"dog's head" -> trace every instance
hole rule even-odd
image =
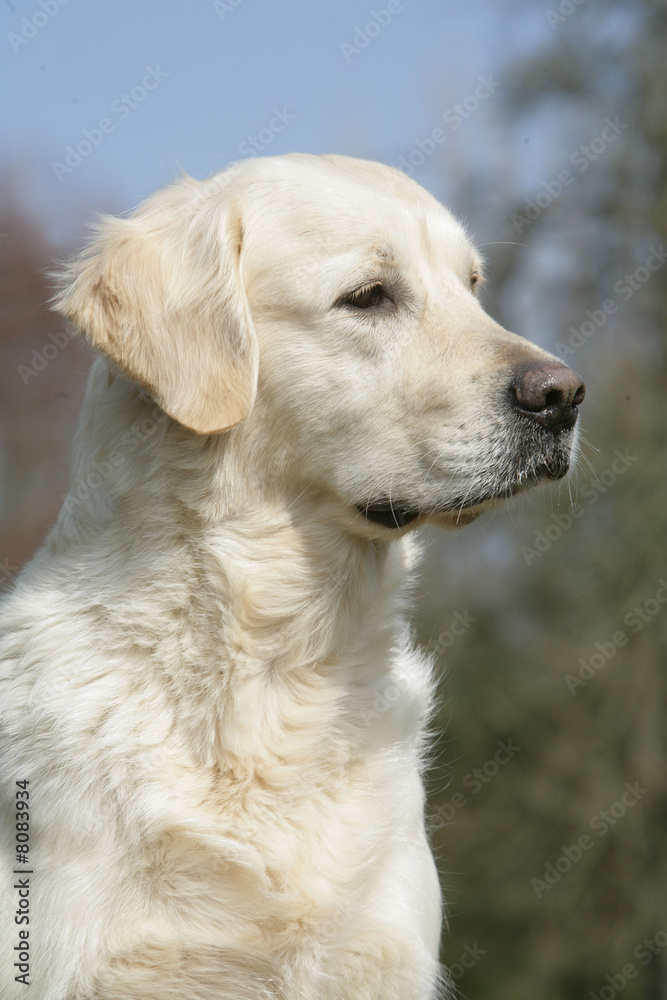
[[[411,522],[466,523],[493,501],[546,479],[560,479],[568,470],[576,444],[577,407],[585,395],[582,380],[555,357],[501,328],[482,309],[477,298],[483,264],[463,229],[433,197],[396,169],[343,157],[294,155],[247,161],[201,183],[186,179],[151,197],[130,219],[104,219],[90,248],[68,268],[56,304],[129,378],[146,389],[169,416],[199,436],[224,432],[249,438],[256,447],[257,468],[280,475],[293,491],[309,490],[335,504],[352,529],[386,537]]]

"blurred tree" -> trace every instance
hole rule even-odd
[[[425,589],[424,640],[436,646],[448,668],[437,752],[441,760],[455,753],[462,759],[435,770],[429,812],[439,866],[459,873],[447,878],[452,926],[444,939],[445,960],[455,963],[461,993],[501,1000],[574,1000],[578,998],[667,1000],[667,586],[667,525],[665,520],[667,419],[665,364],[667,193],[667,5],[635,0],[631,3],[553,4],[570,13],[554,26],[554,42],[528,61],[507,68],[503,117],[515,143],[516,187],[520,185],[524,140],[535,129],[551,130],[534,188],[501,206],[490,165],[477,164],[460,199],[476,206],[468,216],[495,214],[498,237],[530,246],[505,248],[489,289],[495,315],[512,329],[530,304],[549,332],[542,340],[584,375],[590,392],[582,410],[586,439],[572,504],[554,502],[554,492],[525,501],[521,515],[495,515],[491,527],[480,522],[431,552]],[[477,619],[455,639],[448,629],[453,609]],[[526,216],[529,200],[540,209],[518,235],[512,215]],[[602,148],[606,118],[625,127]],[[574,179],[559,192],[554,179],[566,168]],[[456,963],[466,948],[477,945],[477,959]],[[594,157],[579,170],[582,144]],[[499,740],[522,749],[499,753]]]
[[[4,360],[0,372],[0,585],[31,555],[56,517],[67,488],[69,447],[75,428],[89,362],[85,346],[70,337],[61,318],[49,312],[47,302],[50,292],[44,270],[53,264],[55,249],[47,244],[39,226],[20,210],[5,210],[0,219],[0,348]],[[11,178],[6,175],[3,193],[6,197]]]

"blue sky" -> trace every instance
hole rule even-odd
[[[254,136],[263,153],[336,151],[395,163],[440,124],[444,110],[472,94],[480,77],[493,73],[517,46],[528,48],[552,36],[541,6],[511,16],[508,4],[474,1],[462,5],[434,0],[379,0],[375,3],[256,0],[207,0],[203,2],[104,0],[94,3],[71,0],[0,0],[0,78],[5,99],[2,114],[2,161],[18,162],[32,199],[58,224],[66,217],[100,208],[129,209],[181,168],[203,177],[248,151],[247,139]],[[99,142],[68,171],[54,169],[53,162],[65,163],[66,149],[92,140]],[[417,179],[434,188],[436,175],[427,162]],[[466,130],[484,129],[483,115]],[[98,130],[105,119],[107,132]]]
[[[554,26],[547,15],[563,0],[468,0],[464,4],[434,0],[233,0],[94,0],[0,0],[0,84],[5,97],[1,111],[0,204],[18,197],[57,242],[80,241],[84,224],[101,211],[126,212],[182,170],[202,178],[256,149],[262,156],[293,151],[346,153],[395,164],[432,146],[435,150],[414,169],[415,177],[466,221],[489,259],[489,269],[508,241],[522,244],[514,281],[505,291],[506,324],[549,347],[570,320],[562,315],[562,284],[576,280],[576,260],[557,230],[559,213],[578,202],[583,207],[624,143],[632,141],[631,128],[559,199],[541,236],[529,227],[518,234],[510,216],[514,207],[535,196],[558,175],[580,143],[598,135],[606,117],[618,113],[618,95],[608,86],[599,98],[571,107],[559,96],[526,113],[508,115],[502,96],[512,71],[524,58],[586,29],[588,37],[612,47],[632,29],[627,10],[600,18],[593,5],[575,5],[570,16]],[[471,103],[475,110],[456,128],[450,110]],[[475,107],[481,79],[491,90]],[[438,128],[447,140],[436,147],[431,137]],[[566,230],[572,219],[563,213]]]

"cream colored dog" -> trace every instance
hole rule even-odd
[[[342,157],[292,155],[248,161],[202,183],[186,178],[153,196],[127,220],[104,219],[90,248],[66,270],[57,304],[98,350],[75,443],[71,491],[57,524],[4,603],[1,680],[4,851],[1,996],[49,1000],[423,1000],[436,996],[446,980],[437,961],[442,914],[438,880],[424,830],[423,749],[433,689],[430,664],[413,647],[404,617],[406,574],[414,562],[410,530],[425,523],[464,525],[499,497],[568,471],[582,382],[556,359],[496,325],[475,299],[482,266],[463,229],[430,195],[395,169]],[[29,814],[29,842],[16,831]]]

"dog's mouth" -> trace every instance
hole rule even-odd
[[[388,528],[402,528],[426,513],[417,508],[413,508],[399,501],[379,500],[368,504],[357,504],[357,509],[367,520]]]
[[[499,463],[497,468],[486,472],[483,482],[471,482],[465,490],[458,489],[452,494],[433,502],[408,500],[399,495],[394,498],[377,496],[364,503],[357,503],[356,508],[368,521],[390,529],[400,529],[420,519],[424,522],[431,518],[440,522],[455,525],[468,523],[480,515],[494,501],[508,499],[545,481],[555,481],[564,477],[569,470],[571,459],[571,433],[566,431],[557,436],[551,435],[548,441],[540,440],[541,447],[535,448],[525,444],[511,452],[511,458]]]

